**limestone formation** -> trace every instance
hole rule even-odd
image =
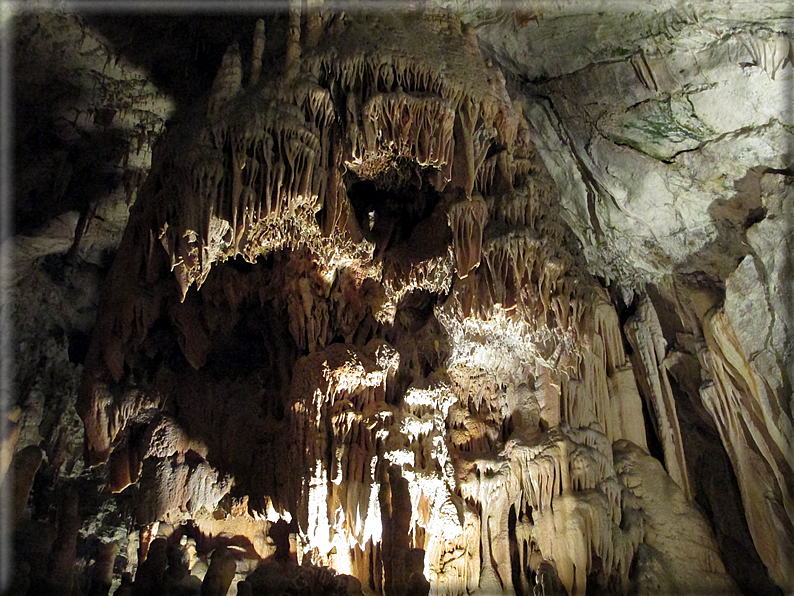
[[[792,81],[792,46],[778,9],[764,5],[766,28],[733,28],[747,13],[723,20],[712,7],[658,9],[633,20],[616,10],[598,16],[610,40],[593,38],[582,7],[539,5],[536,13],[427,1],[397,11],[339,10],[329,2],[290,0],[283,13],[209,18],[202,27],[176,18],[169,32],[202,68],[180,105],[124,196],[135,196],[113,263],[100,259],[90,224],[108,205],[94,200],[74,220],[72,242],[58,241],[56,223],[39,232],[46,242],[21,241],[20,262],[38,263],[16,279],[17,289],[41,298],[13,305],[21,322],[33,312],[52,333],[20,326],[18,384],[23,390],[0,437],[0,486],[12,490],[18,564],[13,580],[14,593],[242,595],[691,594],[789,593],[794,587],[794,424],[792,417],[792,164],[767,155],[790,139],[791,116],[755,107],[761,116],[716,114],[707,99],[742,68],[744,88],[760,99]],[[133,26],[76,15],[65,20],[117,35],[141,35]],[[50,190],[61,202],[75,160],[63,156]],[[567,26],[578,33],[594,64],[572,52]],[[38,577],[31,563],[46,560],[51,577]],[[40,26],[47,36],[59,19],[41,17]],[[714,156],[740,164],[722,173]],[[35,18],[19,19],[32,36]]]

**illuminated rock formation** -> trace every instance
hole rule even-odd
[[[199,371],[211,363],[215,338],[245,293],[260,301],[286,305],[287,327],[298,352],[288,393],[281,395],[283,414],[267,418],[291,439],[286,445],[275,436],[264,445],[270,457],[282,459],[259,485],[277,515],[296,520],[297,560],[331,567],[382,593],[527,592],[548,560],[568,593],[584,595],[589,577],[603,585],[628,586],[630,567],[648,530],[640,518],[624,516],[623,483],[616,471],[612,443],[625,439],[646,446],[641,400],[623,344],[617,315],[594,280],[573,270],[564,225],[553,215],[554,189],[532,152],[521,110],[508,96],[498,72],[484,64],[475,45],[453,18],[417,13],[412,34],[382,16],[354,22],[297,55],[288,48],[286,78],[243,87],[240,55],[235,45],[226,54],[209,95],[206,119],[169,130],[157,151],[154,168],[134,209],[99,319],[80,408],[95,463],[107,460],[116,491],[138,482],[138,523],[177,522],[215,510],[229,488],[207,464],[221,440],[245,451],[246,445],[228,419],[203,448],[189,448],[195,415],[180,415],[187,433],[161,423],[133,445],[133,431],[154,409],[168,409],[166,391],[185,374],[170,372],[173,382],[152,380],[133,390],[128,381],[156,321],[165,315],[174,327],[182,354]],[[664,350],[651,329],[631,335],[643,379],[654,379],[644,391],[660,416],[670,399],[657,375]],[[438,257],[452,256],[445,267],[422,283],[413,270],[434,257],[421,220],[443,213],[452,233]],[[246,273],[212,284],[213,268],[241,255],[255,270],[281,251],[281,287],[262,285],[267,274]],[[372,185],[361,221],[345,184],[356,178]],[[684,465],[665,445],[668,468],[688,495]],[[378,54],[370,55],[340,41],[347,35],[365,47],[368,36],[378,35]],[[381,205],[377,193],[404,193],[402,206]],[[236,476],[261,474],[250,463],[232,467]],[[422,259],[407,268],[399,257],[401,247]],[[411,193],[432,195],[426,208],[411,204]],[[707,559],[695,558],[692,570],[712,570]],[[674,413],[658,421],[665,438]],[[410,310],[411,300],[421,303],[422,315]],[[682,448],[674,434],[670,449]]]
[[[95,552],[85,573],[89,593],[172,594],[594,594],[744,593],[757,579],[743,579],[730,548],[748,548],[748,569],[767,569],[772,582],[786,591],[794,585],[794,438],[791,413],[790,240],[790,171],[761,168],[748,172],[731,200],[709,208],[719,233],[708,253],[675,253],[667,236],[631,268],[622,262],[630,250],[615,243],[621,229],[641,237],[606,188],[608,175],[577,155],[578,130],[565,131],[561,117],[504,65],[494,66],[500,45],[481,47],[492,21],[426,5],[395,13],[335,12],[313,2],[291,2],[288,14],[255,20],[229,44],[203,97],[182,109],[159,137],[103,290],[83,367],[68,381],[84,431],[86,468],[58,460],[59,449],[32,440],[33,406],[10,412],[11,431],[2,437],[2,471],[15,470],[15,518],[30,534],[37,530],[25,507],[41,512],[42,469],[94,482],[95,493],[62,492],[55,522],[26,557],[47,551],[55,576],[42,585],[56,593],[75,593],[78,534]],[[788,37],[772,34],[735,39],[770,78],[784,76],[791,61]],[[652,93],[667,84],[653,58],[637,51],[622,64]],[[640,134],[605,118],[604,131],[631,147]],[[520,29],[542,17],[516,13],[508,26]],[[720,525],[719,498],[731,502],[736,515]],[[725,474],[712,485],[707,477],[712,462]],[[758,576],[759,592],[775,593],[769,578]]]

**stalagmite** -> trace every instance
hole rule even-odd
[[[57,534],[47,566],[46,587],[49,594],[65,596],[71,594],[74,588],[74,576],[77,545],[77,535],[81,525],[81,520],[78,513],[79,497],[75,490],[71,489],[61,496],[62,501],[58,511]]]
[[[234,577],[236,566],[234,555],[230,548],[222,547],[215,550],[212,554],[209,568],[201,586],[201,596],[225,596]]]
[[[89,596],[107,596],[112,586],[114,569],[114,565],[118,550],[118,544],[114,542],[101,545],[99,556],[92,569],[91,576],[91,586],[89,590]]]
[[[11,462],[10,477],[13,483],[12,487],[12,498],[10,511],[12,524],[20,521],[24,515],[31,489],[32,489],[36,474],[42,462],[44,453],[38,446],[30,445],[16,452]],[[5,490],[9,489],[6,484]]]
[[[217,117],[223,110],[228,108],[231,101],[241,89],[242,81],[242,66],[238,47],[236,43],[229,47],[224,56],[219,70],[213,83],[208,100],[208,116]]]
[[[637,558],[635,564],[642,568],[643,578],[637,588],[652,593],[692,593],[739,594],[738,589],[732,580],[725,575],[723,565],[717,554],[717,548],[712,533],[695,505],[683,493],[677,484],[664,470],[660,462],[651,457],[638,447],[626,441],[617,441],[614,446],[616,472],[624,485],[631,488],[627,491],[626,498],[631,509],[643,513],[643,545],[668,552],[665,565],[654,565],[643,552]],[[666,543],[681,544],[681,548],[669,548]]]
[[[265,46],[265,23],[263,19],[258,19],[256,25],[254,36],[253,48],[252,55],[251,70],[248,83],[249,88],[257,85],[260,76],[262,65],[262,58]]]
[[[1,488],[5,479],[15,451],[20,432],[20,428],[18,424],[22,412],[21,408],[13,408],[6,415],[7,422],[0,427],[4,434],[0,440],[0,486]]]

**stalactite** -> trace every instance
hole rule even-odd
[[[476,196],[469,200],[459,201],[450,207],[448,214],[449,225],[453,232],[453,249],[455,256],[456,272],[461,279],[467,277],[472,270],[479,265],[482,257],[482,238],[488,212],[487,205],[481,196]]]
[[[323,32],[323,23],[328,20],[329,16],[322,8],[324,3],[323,0],[307,0],[306,7],[306,19],[307,23],[305,37],[305,47],[310,48],[317,46]]]
[[[294,81],[297,77],[300,69],[301,49],[301,3],[297,0],[290,0],[289,5],[289,18],[287,46],[284,71],[287,82]]]
[[[777,72],[786,66],[787,62],[791,62],[792,45],[788,35],[781,33],[765,34],[745,34],[740,37],[741,44],[750,55],[753,63],[761,68],[774,80]]]
[[[471,197],[476,178],[477,167],[475,163],[474,142],[475,126],[479,115],[479,111],[470,98],[465,98],[458,107],[457,116],[455,120],[455,140],[457,152],[455,158],[456,163],[453,167],[453,183],[462,187],[467,197]]]

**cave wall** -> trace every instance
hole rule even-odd
[[[299,588],[342,593],[779,593],[792,587],[791,272],[790,124],[785,106],[792,70],[784,9],[769,8],[762,27],[737,8],[649,9],[639,15],[501,11],[483,6],[423,7],[393,15],[299,9],[256,17],[114,19],[103,15],[23,14],[16,17],[17,156],[16,213],[13,301],[4,303],[15,329],[15,392],[3,447],[13,501],[13,593],[270,593]],[[572,32],[601,31],[588,61],[564,39]],[[147,53],[135,41],[165,35],[169,41]]]

